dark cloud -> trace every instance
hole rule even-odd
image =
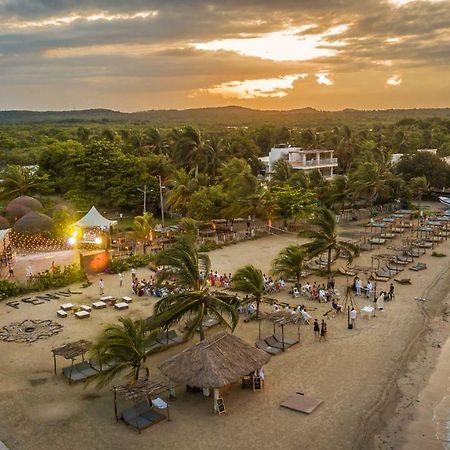
[[[364,72],[373,74],[371,85],[359,84],[361,108],[378,85],[381,108],[386,101],[385,80],[395,73],[403,73],[402,89],[407,85],[408,73],[413,77],[416,70],[425,68],[423,91],[429,92],[427,98],[441,102],[450,100],[449,93],[442,95],[442,83],[448,86],[448,76],[443,69],[450,64],[450,2],[415,1],[397,8],[385,0],[279,0],[275,2],[248,0],[206,1],[196,0],[82,0],[0,0],[0,73],[2,108],[21,107],[40,108],[59,102],[66,102],[70,92],[53,99],[43,98],[37,93],[30,96],[11,96],[17,86],[27,90],[40,89],[48,93],[62,85],[71,86],[74,98],[82,93],[93,99],[90,106],[104,106],[94,103],[104,100],[106,106],[126,109],[164,106],[164,97],[168,106],[187,106],[199,101],[217,103],[221,99],[204,94],[192,97],[193,92],[229,81],[268,78],[298,73],[309,73],[307,81],[297,83],[289,96],[281,100],[269,99],[287,107],[302,106],[324,106],[327,96],[332,107],[333,102],[342,101],[358,83],[354,81]],[[300,62],[277,62],[220,51],[214,52],[194,50],[190,43],[257,35],[292,27],[313,25],[298,34],[302,37],[323,36],[322,48],[336,49],[336,55]],[[28,23],[78,15],[84,17],[67,24],[25,27]],[[333,86],[318,86],[313,73],[326,70],[334,81]],[[85,17],[99,13],[110,15],[124,14],[123,19],[88,21]],[[337,36],[324,36],[330,28],[347,23],[349,29]],[[136,12],[158,10],[158,16],[129,19]],[[435,70],[444,75],[444,80],[436,84],[431,75]],[[135,99],[126,100],[126,90],[137,94]],[[338,47],[333,46],[338,38],[344,44]],[[257,104],[265,106],[265,100],[259,99]],[[412,94],[404,88],[405,98]]]

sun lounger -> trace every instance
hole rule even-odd
[[[322,400],[317,399],[304,395],[301,393],[296,393],[285,400],[280,406],[289,409],[307,414],[312,413],[322,402]]]
[[[272,355],[276,355],[281,352],[281,349],[272,347],[267,344],[268,343],[263,340],[262,340],[255,342],[256,347]]]
[[[118,364],[117,363],[113,361],[103,362],[101,365],[98,360],[92,359],[90,361],[89,359],[89,364],[92,368],[98,372],[102,370],[106,370],[114,367]]]
[[[384,282],[389,281],[390,277],[380,276],[375,273],[372,273],[370,277],[372,280],[377,281]]]
[[[74,305],[71,303],[65,303],[67,304],[62,304],[60,305],[60,309],[64,311],[68,311],[72,309],[73,309]]]
[[[128,425],[140,431],[166,419],[167,416],[159,413],[154,410],[147,402],[141,402],[123,411],[121,417],[124,422]]]
[[[348,276],[353,276],[357,273],[356,272],[349,268],[339,267],[338,270],[341,274]]]
[[[377,270],[375,273],[376,276],[378,277],[390,279],[392,277],[392,273],[387,270],[381,269],[382,270]]]
[[[97,301],[92,304],[92,307],[95,309],[102,309],[107,307],[107,305],[106,303],[101,301]]]
[[[84,361],[77,364],[74,364],[71,368],[70,366],[63,369],[63,375],[71,381],[69,382],[74,382],[83,381],[97,374],[99,372],[91,366],[88,361]]]
[[[427,269],[427,265],[423,263],[416,263],[416,264],[409,268],[409,270],[414,271],[418,271]]]
[[[128,309],[129,307],[128,303],[122,302],[118,303],[115,303],[114,306],[115,309],[120,310]]]
[[[275,336],[271,336],[269,337],[264,339],[265,341],[269,346],[283,350],[284,348],[284,350],[290,347],[290,345],[284,344],[278,341],[273,337]]]
[[[406,278],[400,279],[394,278],[394,282],[395,281],[400,284],[411,284],[411,280],[410,278]]]
[[[284,337],[285,349],[286,347],[286,345],[291,346],[296,344],[300,341],[293,339],[289,339],[291,338]],[[283,343],[283,341],[282,336],[275,334],[273,336],[278,342]]]
[[[205,318],[202,323],[203,328],[211,328],[214,326],[219,324],[219,322],[217,319],[211,318]]]

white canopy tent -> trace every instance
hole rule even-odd
[[[108,229],[112,226],[116,225],[117,221],[108,219],[101,215],[97,209],[93,206],[86,215],[73,225],[82,228],[99,228]]]

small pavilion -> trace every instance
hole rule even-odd
[[[212,388],[214,396],[214,413],[222,413],[221,408],[224,406],[220,391],[224,392],[224,388],[234,383],[242,381],[250,374],[260,370],[270,359],[270,355],[263,351],[249,344],[231,333],[223,332],[205,339],[163,362],[159,367],[162,373],[173,382],[191,387],[203,389],[208,392]]]

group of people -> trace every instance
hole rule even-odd
[[[305,305],[299,305],[296,307],[291,307],[290,305],[286,305],[283,307],[279,305],[275,302],[272,307],[273,312],[278,312],[283,311],[301,317],[303,323],[308,324],[310,324],[310,320],[312,319],[311,315],[307,312]]]
[[[324,282],[321,286],[315,281],[312,285],[307,281],[302,287],[301,283],[296,283],[290,292],[291,295],[295,298],[299,297],[302,295],[312,300],[315,300],[321,303],[331,302],[329,301],[337,300],[338,295],[335,289],[335,285],[334,278],[330,277],[326,285]]]
[[[263,276],[264,284],[265,288],[265,292],[269,293],[273,293],[278,292],[282,290],[286,287],[286,283],[284,279],[280,277],[278,280],[273,280],[271,276],[267,277],[264,273]]]
[[[228,288],[230,285],[232,277],[231,273],[228,274],[228,276],[225,272],[223,275],[219,275],[217,270],[213,272],[212,269],[208,275],[208,276],[207,280],[210,286],[215,287],[221,287]],[[205,275],[203,272],[200,272],[200,276],[202,280],[203,281],[204,281]]]

